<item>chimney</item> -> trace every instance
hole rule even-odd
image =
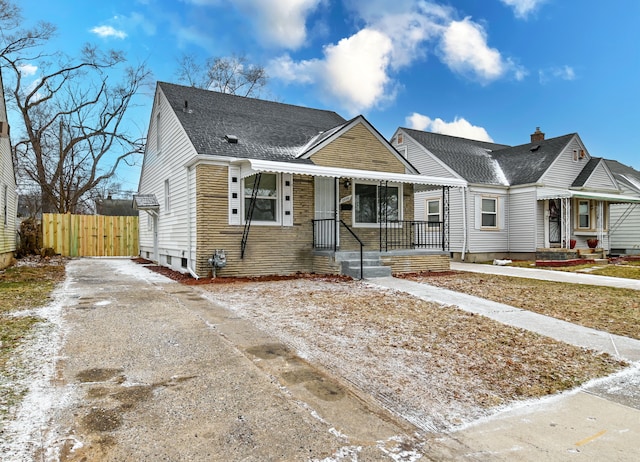
[[[531,143],[539,142],[544,140],[545,138],[545,133],[544,133],[540,131],[540,127],[536,127],[536,129],[534,133],[530,135],[531,139]]]

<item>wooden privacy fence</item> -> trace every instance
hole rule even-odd
[[[50,214],[44,213],[42,220],[43,248],[53,248],[59,254],[72,257],[85,256],[137,256],[139,251],[138,238],[138,216],[73,215],[69,214]]]

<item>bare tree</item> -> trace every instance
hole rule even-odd
[[[17,133],[13,129],[13,152],[19,178],[37,184],[42,195],[42,208],[44,212],[73,213],[82,208],[83,201],[93,189],[113,176],[120,165],[143,151],[143,139],[131,136],[125,129],[125,114],[140,87],[146,83],[151,74],[144,63],[122,70],[126,61],[124,55],[116,51],[102,52],[94,46],[85,45],[76,59],[58,53],[50,55],[41,50],[56,30],[50,24],[40,23],[32,29],[19,29],[19,21],[6,24],[14,26],[11,34],[1,34],[0,55],[2,65],[11,75],[11,85],[6,92],[20,115],[24,128]],[[34,79],[28,79],[24,71],[32,63],[38,63],[39,75]],[[119,82],[111,81],[118,71],[123,74]],[[5,0],[0,0],[0,4],[10,4]]]
[[[268,76],[264,67],[250,64],[245,55],[233,55],[229,57],[221,57],[209,58],[203,65],[193,54],[184,54],[178,60],[178,68],[177,73],[178,81],[194,87],[212,90],[248,97],[257,97],[268,83]]]

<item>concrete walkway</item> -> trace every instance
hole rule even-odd
[[[515,277],[530,278],[550,281],[581,284],[602,286],[640,290],[640,280],[627,279],[581,273],[559,271],[534,268],[525,268],[509,266],[503,266],[456,262],[451,262],[451,270],[460,271],[464,271],[511,276]]]
[[[419,283],[403,279],[388,277],[369,280],[369,282],[388,288],[402,291],[413,295],[424,300],[431,301],[446,305],[455,305],[466,311],[477,313],[506,324],[528,330],[574,345],[608,353],[613,356],[630,362],[640,361],[640,341],[581,326],[529,311],[474,296],[437,287],[424,283]],[[484,266],[492,267],[488,265],[477,265]]]
[[[589,383],[575,390],[546,398],[522,403],[450,434],[440,440],[443,445],[458,449],[453,454],[438,454],[437,449],[429,456],[456,461],[585,461],[600,460],[633,461],[640,460],[640,449],[637,444],[640,438],[640,341],[583,327],[521,309],[425,284],[394,278],[378,278],[367,282],[409,293],[422,299],[448,305],[456,305],[462,309],[489,317],[503,323],[533,331],[570,344],[605,352],[636,364],[618,374]],[[574,283],[600,285],[640,290],[640,282],[592,275],[543,270],[475,264],[451,263],[452,269]]]

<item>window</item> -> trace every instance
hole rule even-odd
[[[497,198],[487,198],[483,197],[481,200],[481,228],[497,228],[497,222],[498,224],[497,215]]]
[[[426,219],[428,223],[439,223],[441,221],[440,216],[440,199],[426,199]]]
[[[170,211],[170,204],[171,206],[170,199],[170,183],[168,179],[164,182],[165,207],[165,211]]]
[[[397,138],[397,144],[401,145],[402,143],[403,145],[403,133],[398,133]]]
[[[400,219],[400,191],[398,186],[379,186],[375,184],[365,184],[355,183],[355,223],[364,224],[375,224],[384,221],[396,221]]]
[[[155,126],[156,132],[156,150],[159,154],[161,150],[161,115],[159,109],[156,115],[156,122]]]
[[[587,229],[591,229],[590,205],[590,200],[580,200],[578,203],[578,228]]]
[[[8,225],[8,186],[4,184],[3,189],[2,199],[3,209],[3,223],[4,225]]]
[[[252,221],[278,222],[278,180],[277,174],[262,173],[258,187],[256,202],[253,212]],[[253,190],[258,175],[253,175],[244,179],[244,214],[245,220],[248,218]]]

